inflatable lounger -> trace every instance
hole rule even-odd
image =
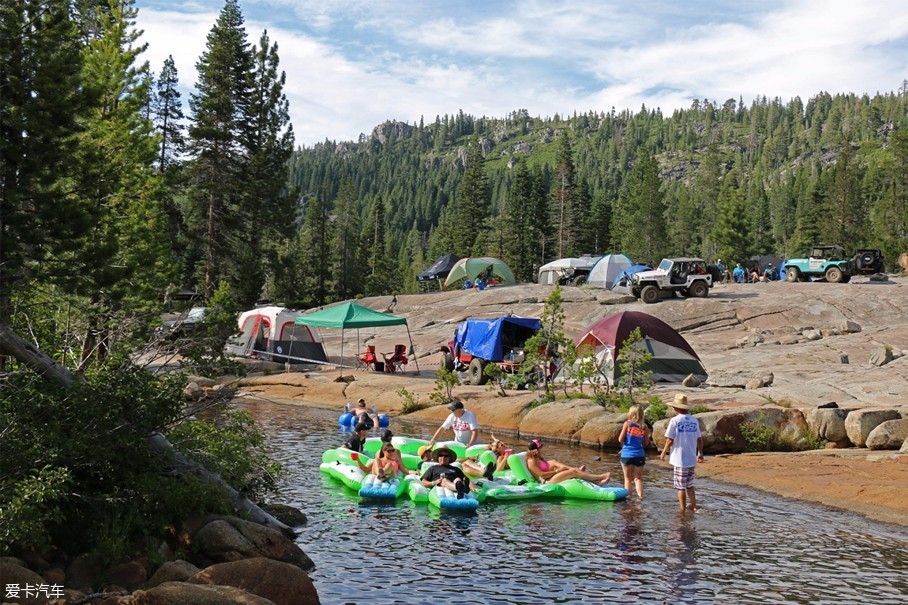
[[[556,484],[539,484],[526,466],[526,451],[519,454],[512,454],[508,459],[508,464],[518,482],[525,481],[527,485],[536,485],[545,490],[552,496],[558,495],[569,498],[608,501],[618,501],[627,498],[628,492],[624,487],[610,486],[612,485],[599,486],[591,482],[580,479],[569,479]]]
[[[492,501],[504,501],[525,500],[537,498],[552,494],[535,484],[526,484],[520,485],[513,483],[507,478],[498,478],[492,481],[485,479],[474,479],[473,483],[477,486],[478,490],[476,497],[479,502]]]
[[[359,492],[359,496],[365,498],[395,500],[403,494],[407,488],[407,483],[403,477],[397,477],[391,480],[383,481],[371,473],[363,478]]]
[[[325,451],[322,456],[322,462],[319,469],[324,473],[340,481],[346,486],[357,491],[361,489],[365,474],[358,465],[353,457],[354,455],[366,466],[372,463],[370,458],[364,454],[354,452],[345,448],[338,448]]]
[[[428,498],[429,504],[443,510],[474,510],[478,508],[479,502],[472,493],[465,494],[463,498],[457,499],[457,493],[440,486],[435,486],[429,492]]]

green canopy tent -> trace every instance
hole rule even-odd
[[[344,330],[357,328],[357,349],[359,349],[359,329],[370,327],[387,327],[397,325],[405,325],[410,343],[410,353],[413,357],[417,374],[419,374],[418,363],[415,358],[412,337],[410,333],[406,318],[379,312],[352,302],[348,302],[295,318],[295,324],[336,329],[342,329],[341,352],[341,360],[343,360]]]
[[[474,283],[477,276],[491,269],[491,273],[500,283],[510,285],[516,284],[515,276],[506,263],[500,259],[492,257],[472,257],[461,259],[452,267],[444,284],[444,288],[467,279]]]

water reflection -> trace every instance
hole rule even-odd
[[[395,504],[367,502],[318,471],[321,452],[344,441],[333,412],[257,402],[247,408],[267,433],[273,452],[285,465],[282,500],[302,508],[311,519],[297,542],[318,565],[312,577],[323,603],[482,603],[493,604],[554,603],[851,603],[900,604],[908,601],[908,541],[902,528],[867,522],[859,517],[706,480],[698,480],[698,503],[705,508],[696,514],[679,515],[669,467],[648,463],[645,474],[646,502],[606,503],[571,500],[490,503],[469,514],[444,512],[403,499]],[[592,462],[599,452],[547,443],[551,456],[570,464],[586,463],[621,476],[617,458],[605,454],[601,463]],[[394,433],[428,438],[433,429],[394,420]]]

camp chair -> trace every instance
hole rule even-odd
[[[406,345],[402,344],[396,344],[392,354],[383,354],[385,371],[391,373],[395,372],[403,366],[408,364],[408,360],[405,355],[406,349]]]
[[[356,369],[374,369],[375,362],[378,360],[375,349],[375,345],[367,345],[367,348],[365,352],[357,356],[356,363]]]

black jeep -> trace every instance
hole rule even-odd
[[[853,273],[879,273],[884,272],[883,255],[880,249],[858,249],[852,259],[852,269]]]

